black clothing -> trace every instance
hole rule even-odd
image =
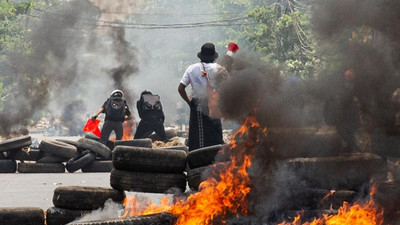
[[[116,135],[116,140],[121,140],[123,135],[123,129],[122,122],[119,121],[105,120],[104,124],[101,130],[101,134],[100,141],[102,144],[106,145],[110,135],[112,131],[114,131]]]
[[[126,116],[130,116],[131,114],[131,113],[127,104],[126,105],[126,101],[124,99],[125,105],[125,114]],[[102,114],[103,112],[104,114],[107,106],[108,106],[110,99],[109,97],[103,104],[102,108],[103,108]],[[108,119],[106,114],[105,121],[109,120],[109,117]],[[122,120],[121,118],[120,122],[124,122],[125,121],[124,119]]]
[[[112,131],[114,131],[116,135],[116,140],[121,140],[123,135],[123,128],[122,123],[125,121],[121,119],[117,121],[109,119],[106,115],[103,127],[102,126],[101,133],[100,142],[106,145],[107,142]],[[102,107],[103,109],[102,113],[105,113],[107,107],[110,100],[109,97],[104,103]],[[131,114],[129,110],[129,108],[124,99],[125,105],[125,115],[129,117]]]
[[[189,151],[209,146],[220,144],[224,144],[222,132],[222,124],[220,119],[212,118],[208,116],[208,107],[207,100],[203,99],[193,98],[190,104],[190,109],[189,132]]]
[[[148,110],[144,111],[143,107],[144,101],[142,95],[141,97],[137,102],[137,108],[139,116],[141,119],[137,128],[136,132],[133,139],[147,138],[154,132],[160,136],[162,140],[163,141],[167,141],[164,125],[163,125],[165,118],[165,116],[162,110]]]
[[[154,132],[159,135],[162,141],[166,141],[167,139],[164,126],[162,120],[149,120],[151,121],[144,120],[142,119],[139,123],[134,138],[135,139],[147,138]]]

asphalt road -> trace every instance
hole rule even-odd
[[[47,209],[53,206],[52,200],[54,191],[58,186],[94,186],[111,188],[110,183],[110,173],[83,173],[79,172],[71,173],[36,173],[32,174],[24,173],[0,174],[0,207],[39,207],[45,209]]]

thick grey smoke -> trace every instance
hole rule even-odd
[[[27,125],[41,116],[41,112],[48,111],[53,117],[60,118],[63,125],[68,127],[74,136],[83,127],[82,118],[98,110],[113,89],[123,89],[128,100],[132,99],[132,95],[126,80],[138,71],[138,63],[135,57],[135,50],[131,43],[126,41],[124,28],[118,28],[110,29],[110,26],[103,26],[102,22],[107,19],[109,23],[126,18],[137,9],[141,1],[120,1],[109,4],[105,1],[95,1],[79,0],[77,1],[64,1],[57,5],[45,10],[34,9],[32,13],[36,13],[38,17],[33,17],[28,25],[32,32],[29,37],[32,43],[33,54],[25,57],[14,52],[10,54],[15,65],[15,70],[17,85],[14,89],[13,94],[16,98],[6,101],[1,117],[0,134],[7,135],[21,126]],[[104,12],[125,9],[117,14],[108,14],[103,18]],[[69,120],[78,120],[73,123]]]
[[[362,129],[366,130],[371,136],[376,129],[381,129],[389,134],[395,127],[392,99],[393,92],[400,87],[399,66],[399,13],[400,3],[396,1],[329,0],[314,2],[313,26],[315,33],[320,36],[318,53],[327,60],[327,69],[311,81],[282,80],[277,69],[263,65],[258,58],[244,55],[236,55],[231,76],[220,89],[221,109],[226,118],[233,119],[240,122],[249,114],[255,115],[262,126],[269,128],[292,128],[308,126],[322,127],[333,118],[332,125],[337,127],[339,133],[347,144],[355,140],[345,138]],[[261,140],[249,174],[252,178],[252,189],[249,199],[250,217],[231,220],[232,225],[241,220],[248,220],[244,224],[258,224],[273,220],[280,208],[287,208],[292,204],[294,196],[307,186],[288,168],[278,163],[282,155],[273,149],[268,137]],[[326,107],[331,98],[343,105]],[[354,108],[346,109],[346,105],[354,105]],[[356,151],[361,149],[353,149],[348,146],[348,150]],[[361,113],[361,122],[357,121]]]

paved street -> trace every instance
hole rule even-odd
[[[110,187],[110,173],[80,173],[82,172],[71,173],[65,172],[67,173],[37,174],[39,173],[29,174],[14,173],[12,174],[0,174],[0,207],[39,207],[45,209],[53,206],[52,200],[54,189],[60,186],[72,186],[76,185],[81,186],[89,186]]]

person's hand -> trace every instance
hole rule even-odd
[[[94,115],[94,116],[91,117],[91,120],[94,122],[97,118],[98,117]]]

